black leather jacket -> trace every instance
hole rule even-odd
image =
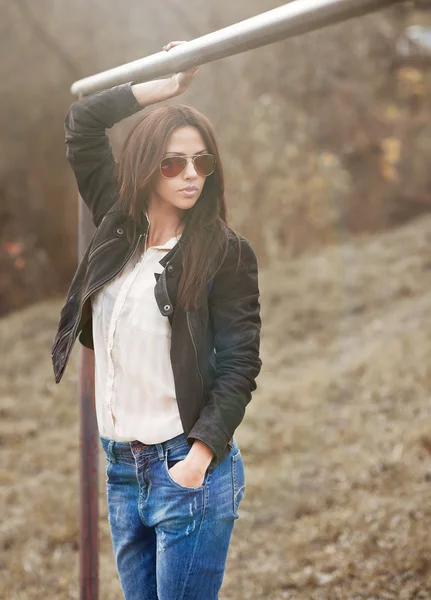
[[[160,261],[165,270],[156,278],[155,295],[161,314],[168,317],[171,325],[171,358],[178,406],[185,434],[190,445],[199,438],[213,450],[214,457],[207,470],[212,471],[231,451],[234,431],[244,417],[245,409],[256,386],[255,380],[261,368],[259,353],[261,320],[260,316],[257,259],[248,241],[240,236],[240,243],[229,229],[229,250],[219,271],[202,293],[197,309],[185,311],[176,305],[176,294],[182,269],[181,239]],[[81,260],[67,294],[52,349],[52,358],[56,384],[60,382],[76,337],[87,348],[93,349],[91,295],[119,272],[135,251],[148,226],[146,220],[133,236],[130,218],[120,210],[114,172],[115,163],[106,129],[143,108],[137,101],[128,83],[95,93],[72,104],[65,119],[67,158],[74,171],[81,196],[91,211],[96,231]],[[239,244],[241,248],[241,263],[237,270]],[[126,233],[129,228],[132,244],[127,241]]]

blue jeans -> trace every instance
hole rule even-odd
[[[175,463],[186,458],[190,448],[183,433],[162,443],[146,445],[139,442],[117,442],[101,437],[108,463],[106,468],[107,480],[108,515],[116,564],[125,600],[217,600],[222,583],[231,535],[245,487],[245,474],[240,450],[235,440],[230,454],[212,471],[206,471],[203,483],[200,487],[186,487],[176,482],[167,471]]]

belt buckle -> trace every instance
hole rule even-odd
[[[131,443],[134,451],[139,452],[143,450],[145,448],[149,446],[138,441],[134,441]]]

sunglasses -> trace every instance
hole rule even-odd
[[[181,174],[187,166],[187,156],[171,156],[163,159],[160,164],[160,173],[166,178],[174,178]],[[196,172],[202,176],[209,176],[215,171],[215,157],[211,154],[200,154],[198,155],[191,155]]]

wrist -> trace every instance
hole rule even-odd
[[[195,439],[186,459],[189,464],[195,468],[200,470],[205,471],[211,462],[214,456],[214,453],[210,447],[200,440]]]
[[[170,88],[172,96],[176,96],[182,93],[183,90],[182,90],[180,85],[176,77],[176,75],[172,75],[168,80],[168,84]]]
[[[181,94],[186,91],[187,87],[188,87],[183,81],[181,84],[177,76],[179,74],[175,74],[169,79],[172,92],[172,96],[176,96]]]
[[[131,85],[131,90],[139,104],[144,107],[145,106],[157,103],[168,99],[181,93],[180,87],[177,81],[173,77],[156,80]]]

